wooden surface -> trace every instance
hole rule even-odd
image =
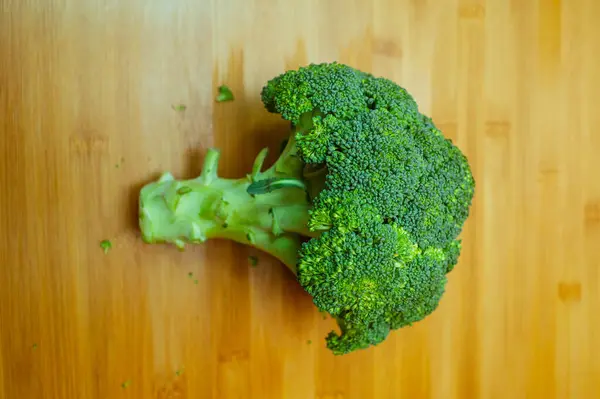
[[[600,249],[600,113],[600,2],[593,0],[422,0],[184,1],[0,0],[0,395],[2,399],[234,398],[455,399],[486,398],[594,399],[600,396]],[[284,70],[311,62],[337,60],[396,80],[413,94],[422,108],[469,155],[478,186],[472,214],[464,232],[465,249],[438,312],[416,326],[393,333],[380,347],[337,358],[324,349],[323,338],[335,324],[321,316],[284,267],[263,255],[257,268],[248,267],[249,249],[227,242],[211,242],[183,253],[169,247],[143,245],[137,233],[136,204],[139,187],[167,169],[180,178],[197,175],[205,148],[218,145],[223,151],[222,174],[235,177],[247,172],[257,151],[265,145],[277,145],[287,125],[264,111],[258,96],[263,82]],[[234,103],[214,104],[215,88],[223,82],[232,87],[237,97]],[[112,239],[114,249],[105,256],[98,245],[102,239]],[[173,104],[186,104],[185,112],[174,111]]]

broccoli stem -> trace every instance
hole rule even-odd
[[[302,178],[305,164],[301,159],[298,153],[295,136],[296,132],[296,128],[294,127],[286,144],[275,163],[266,171],[262,175],[263,178],[287,178],[294,179],[292,178],[300,179]]]
[[[311,231],[307,228],[310,205],[305,191],[297,186],[286,186],[256,195],[249,193],[248,187],[259,179],[301,179],[303,164],[295,154],[295,140],[291,139],[277,161],[266,172],[259,172],[266,155],[264,150],[258,155],[250,175],[240,179],[220,178],[217,173],[220,153],[215,149],[208,150],[200,177],[188,180],[176,180],[167,172],[156,182],[148,184],[141,190],[139,204],[139,220],[144,242],[149,243],[170,242],[183,249],[186,243],[200,243],[210,239],[226,239],[254,247],[270,254],[284,263],[292,272],[296,273],[297,254],[300,247],[302,236],[313,237],[320,233]]]

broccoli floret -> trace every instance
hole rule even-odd
[[[107,240],[103,240],[100,242],[100,246],[101,248],[104,252],[106,255],[112,248],[112,243],[111,241],[106,239]]]
[[[140,195],[140,224],[144,240],[149,243],[170,242],[182,247],[187,243],[199,243],[211,238],[224,238],[257,248],[278,258],[296,275],[299,283],[311,296],[319,311],[330,313],[338,322],[340,332],[332,331],[326,338],[328,348],[335,354],[344,354],[382,343],[391,331],[421,321],[436,309],[445,291],[447,275],[458,262],[461,250],[460,233],[469,215],[475,184],[467,158],[435,125],[430,118],[420,113],[415,101],[407,91],[392,81],[337,63],[311,65],[284,73],[268,81],[260,94],[266,109],[291,122],[290,134],[276,162],[263,172],[266,149],[258,155],[251,173],[241,179],[228,179],[217,176],[219,150],[208,150],[202,174],[197,178],[179,182],[169,174],[143,188]]]
[[[225,85],[222,85],[218,87],[218,93],[216,97],[216,101],[219,102],[223,102],[232,101],[234,100],[234,96],[232,91],[229,87]]]

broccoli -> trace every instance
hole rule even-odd
[[[102,240],[100,243],[100,247],[104,252],[106,255],[112,248],[112,243],[111,241],[106,239],[107,240]]]
[[[232,101],[235,99],[232,91],[229,87],[225,85],[222,85],[218,87],[218,93],[216,97],[216,101],[219,102],[223,102]]]
[[[140,229],[146,243],[172,243],[183,249],[186,243],[201,243],[211,239],[227,239],[259,249],[277,258],[295,274],[300,285],[311,295],[318,310],[332,315],[339,325],[339,332],[333,331],[325,338],[327,346],[337,356],[380,344],[392,331],[424,319],[436,309],[445,290],[446,276],[456,265],[461,251],[460,233],[468,217],[474,193],[475,183],[467,158],[435,125],[432,119],[420,113],[416,102],[406,90],[393,82],[338,62],[307,65],[272,78],[262,89],[261,98],[268,112],[278,114],[290,123],[290,134],[277,160],[268,168],[262,168],[268,150],[259,152],[250,174],[239,179],[223,178],[217,175],[220,150],[207,150],[201,176],[188,180],[177,180],[169,173],[142,188],[139,199]]]

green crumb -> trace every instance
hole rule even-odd
[[[115,164],[115,168],[119,169],[118,168],[121,166],[119,164]]]
[[[175,111],[182,112],[186,110],[187,108],[187,106],[183,104],[176,104],[178,105],[173,105],[172,107]]]
[[[38,344],[36,343],[35,342],[32,346],[32,349],[35,350],[38,348]]]
[[[103,250],[105,254],[109,252],[110,249],[112,249],[112,244],[110,240],[103,240],[102,242],[101,240],[100,246]]]
[[[220,102],[232,101],[234,100],[234,96],[230,88],[224,85],[221,85],[218,89],[218,94],[215,101]]]
[[[308,345],[312,344],[312,340],[308,340],[307,343]]]
[[[249,256],[248,259],[252,267],[256,267],[258,264],[258,257],[256,256]]]
[[[127,388],[131,385],[131,381],[129,380],[126,381],[121,384],[121,387],[125,389],[126,388]]]
[[[195,279],[194,278],[194,275],[191,271],[190,273],[189,271],[188,276],[190,279],[194,279],[194,282],[194,284],[198,284],[199,282],[199,280],[197,279]]]
[[[183,366],[180,370],[179,368],[175,373],[175,375],[179,377],[180,376],[184,373],[184,369]]]
[[[187,186],[182,186],[184,187],[180,187],[177,191],[177,194],[180,195],[184,195],[191,192],[192,190],[191,188]]]

